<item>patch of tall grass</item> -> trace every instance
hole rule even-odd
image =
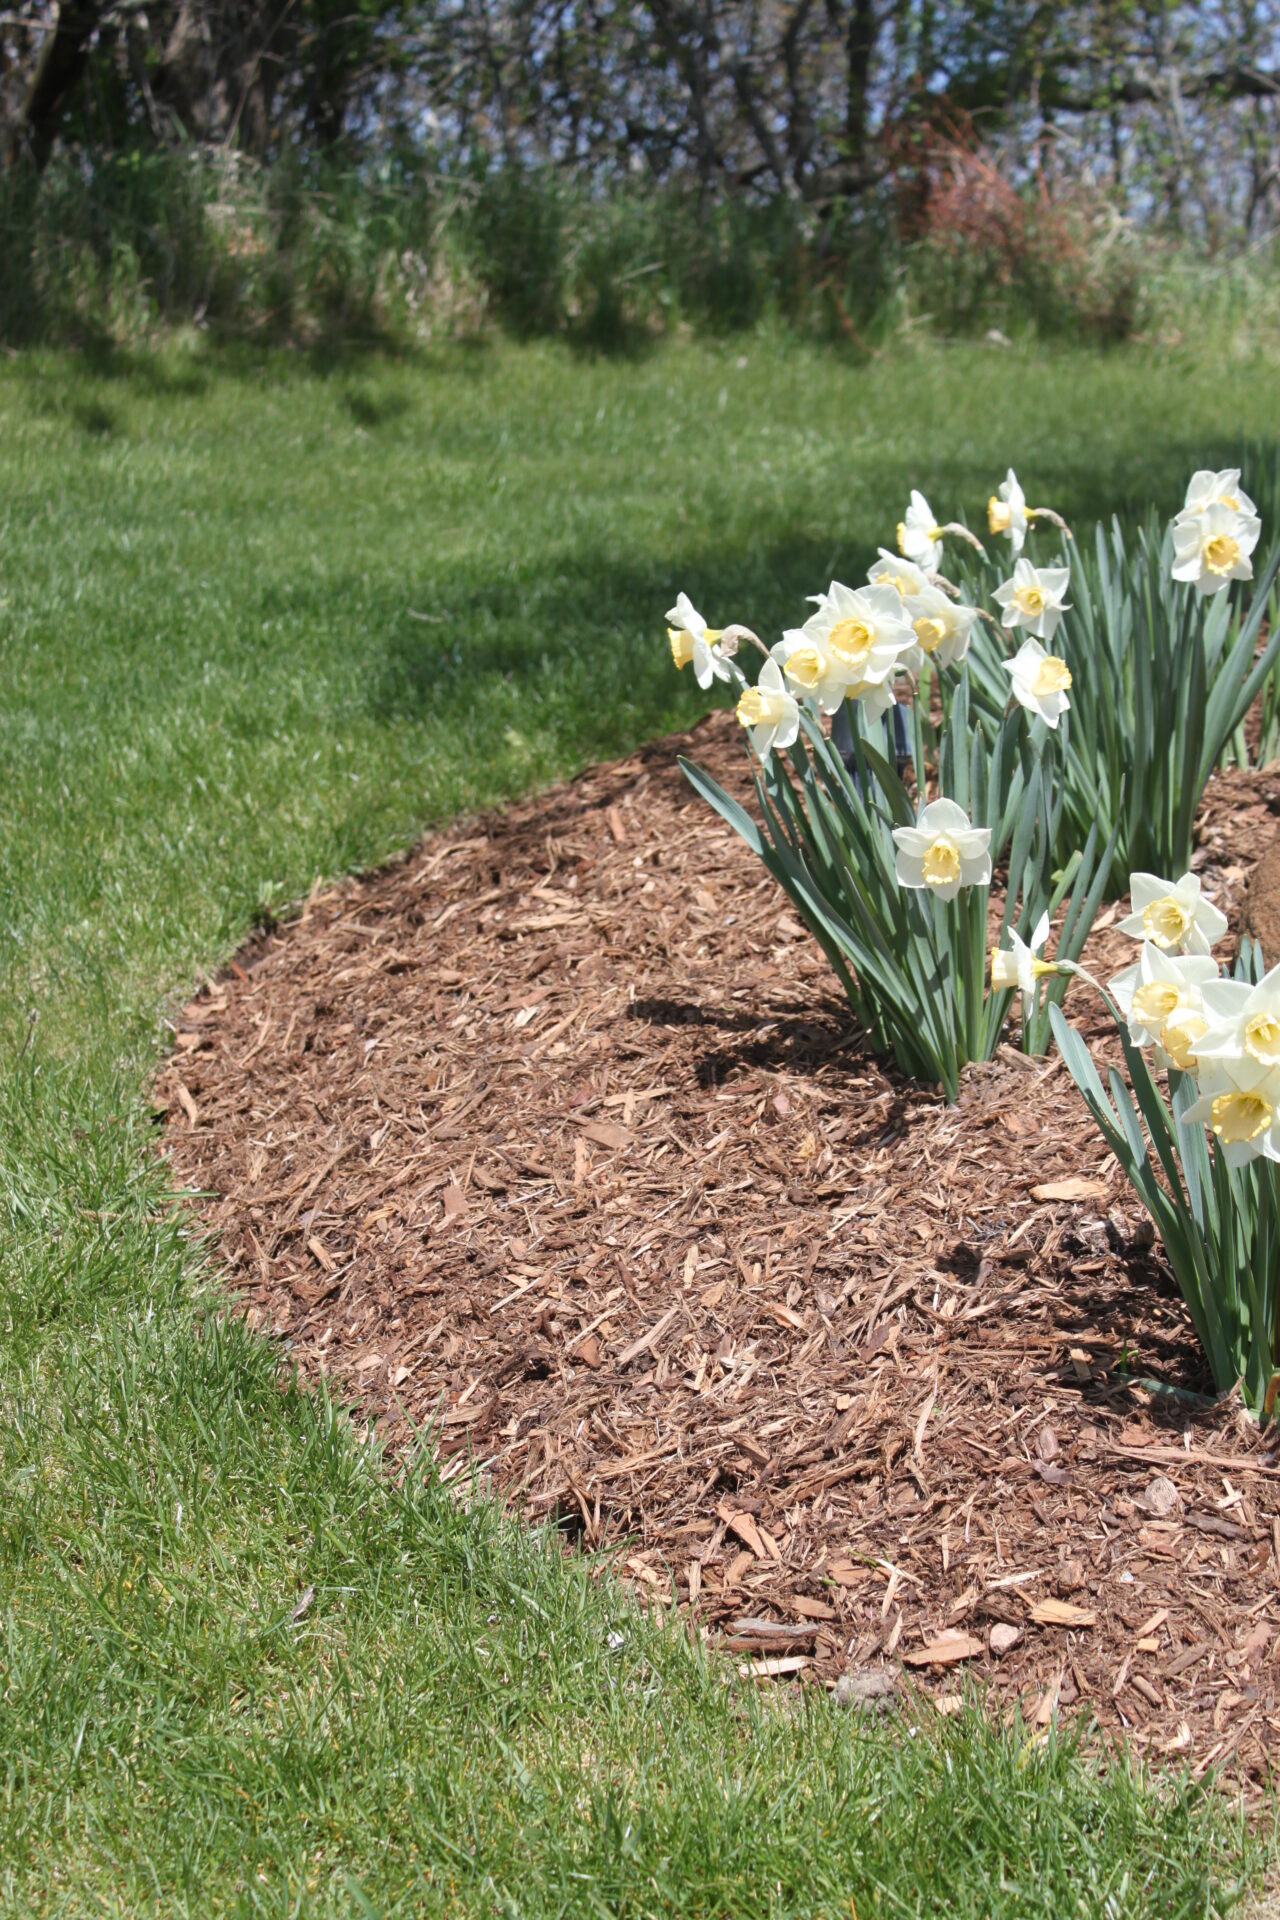
[[[1261,345],[1280,298],[1274,255],[1259,252],[1213,267],[1131,230],[1096,199],[965,226],[967,201],[904,241],[900,208],[886,197],[821,210],[783,199],[707,198],[690,186],[592,188],[557,172],[509,167],[450,172],[393,152],[363,166],[327,158],[285,158],[266,168],[230,151],[193,148],[112,153],[60,152],[41,177],[21,168],[0,175],[0,340],[10,343],[137,342],[176,327],[305,344],[377,340],[401,347],[500,328],[522,337],[561,335],[592,351],[628,352],[684,326],[723,335],[771,320],[805,336],[869,353],[906,328],[948,335],[990,332],[1117,341],[1141,332],[1172,341],[1203,320],[1227,345]]]

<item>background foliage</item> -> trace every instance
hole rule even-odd
[[[1210,9],[1173,0],[1072,0],[1051,9],[1020,0],[645,0],[155,0],[36,0],[0,17],[0,332],[13,339],[131,335],[176,320],[285,338],[473,331],[491,315],[520,333],[566,330],[591,347],[631,346],[684,318],[715,327],[751,325],[765,310],[864,350],[904,320],[958,329],[1028,327],[1108,339],[1185,323],[1185,267],[1247,259],[1251,284],[1268,277],[1280,197],[1280,4],[1238,0]]]

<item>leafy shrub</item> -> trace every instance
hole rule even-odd
[[[491,295],[495,309],[519,336],[557,331],[564,317],[567,244],[564,201],[556,177],[548,172],[535,173],[512,165],[487,171],[481,178],[471,216],[471,230],[481,276]]]
[[[1032,189],[1015,185],[998,156],[987,147],[964,116],[954,116],[944,125],[931,127],[901,152],[894,183],[902,230],[911,248],[913,285],[935,318],[958,332],[996,323],[1029,325],[1046,335],[1065,334],[1111,344],[1130,337],[1147,318],[1143,242],[1105,197],[1085,181],[1075,181],[1067,191],[1052,196],[1042,178]]]

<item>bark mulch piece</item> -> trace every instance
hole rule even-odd
[[[1061,1064],[1006,1052],[968,1076],[954,1108],[869,1057],[821,956],[772,881],[682,780],[676,752],[689,750],[733,787],[745,785],[739,729],[726,715],[497,815],[434,837],[387,871],[313,895],[293,923],[261,935],[185,1009],[159,1085],[173,1182],[210,1196],[198,1203],[250,1318],[281,1336],[299,1365],[355,1389],[393,1442],[434,1420],[444,1477],[463,1481],[474,1462],[521,1511],[596,1549],[610,1545],[643,1596],[687,1604],[753,1673],[823,1679],[851,1701],[874,1699],[906,1672],[947,1702],[969,1671],[1045,1725],[1056,1709],[1084,1709],[1147,1755],[1263,1778],[1280,1748],[1280,1455],[1238,1409],[1156,1398],[1144,1375],[1196,1392],[1207,1385],[1190,1324],[1143,1219]],[[1232,917],[1280,802],[1275,774],[1231,774],[1210,790],[1196,863]],[[1137,950],[1105,929],[1089,954],[1108,973]],[[1076,1018],[1095,1020],[1087,995],[1071,990]]]

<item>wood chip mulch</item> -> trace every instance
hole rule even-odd
[[[1083,1710],[1145,1754],[1260,1782],[1280,1752],[1280,1449],[1239,1410],[1153,1395],[1143,1377],[1202,1393],[1207,1384],[1187,1317],[1142,1217],[1057,1057],[1033,1062],[1010,1050],[968,1074],[955,1108],[874,1061],[853,1030],[832,975],[772,881],[684,783],[675,756],[686,750],[741,790],[745,760],[735,724],[721,716],[507,811],[433,837],[388,870],[312,895],[297,920],[261,935],[184,1010],[158,1087],[172,1182],[209,1196],[195,1203],[248,1314],[280,1337],[303,1371],[328,1375],[379,1417],[392,1443],[435,1420],[443,1475],[463,1483],[474,1462],[520,1511],[616,1558],[648,1599],[679,1601],[754,1674],[823,1680],[851,1700],[873,1698],[909,1676],[948,1703],[971,1673],[1040,1722]],[[1258,842],[1273,835],[1280,785],[1272,773],[1219,775],[1205,803],[1197,865],[1234,922]],[[1108,973],[1136,951],[1104,927],[1089,954]],[[1069,1008],[1091,1022],[1089,997],[1073,987]]]

